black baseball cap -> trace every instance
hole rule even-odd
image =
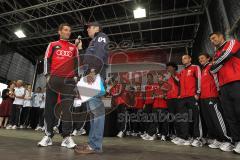
[[[86,24],[87,28],[92,26],[96,26],[100,28],[101,31],[102,27],[102,26],[99,22],[95,21],[96,22],[90,22]]]

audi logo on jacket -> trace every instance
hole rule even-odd
[[[231,40],[223,43],[221,47],[220,47],[216,50],[214,58],[214,62],[211,68],[211,72],[213,73],[217,73],[219,81],[220,87],[231,82],[240,80],[240,43],[238,40],[234,39]]]
[[[46,75],[48,74],[57,76],[62,77],[67,77],[72,78],[70,77],[78,76],[79,60],[78,51],[77,47],[73,44],[65,40],[60,39],[59,41],[52,42],[49,44],[45,54],[44,63],[44,74]]]

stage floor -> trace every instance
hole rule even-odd
[[[196,160],[194,159],[203,160],[209,159],[214,160],[239,159],[240,155],[236,155],[232,153],[228,153],[222,152],[218,150],[212,150],[206,147],[200,148],[177,146],[169,142],[151,141],[144,141],[139,138],[125,138],[121,139],[113,137],[111,138],[107,136],[104,140],[104,153],[100,154],[86,155],[79,155],[75,154],[73,150],[66,149],[60,147],[61,142],[61,138],[58,134],[54,138],[54,145],[50,147],[40,148],[36,146],[38,140],[42,138],[43,133],[29,130],[8,130],[0,129],[0,159],[5,160],[14,160],[18,159],[27,160],[70,160],[76,159],[87,160],[160,160],[158,159],[167,160]],[[78,136],[73,138],[78,144],[87,142],[87,136]]]

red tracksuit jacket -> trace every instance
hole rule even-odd
[[[168,80],[168,82],[167,80],[168,84],[172,87],[171,88],[167,93],[167,99],[173,99],[178,98],[179,94],[179,87],[178,83],[179,79],[179,74],[177,73],[175,77],[175,78],[171,76]],[[176,81],[175,79],[176,77]]]
[[[44,63],[44,74],[46,75],[48,74],[57,76],[62,77],[67,77],[72,78],[70,77],[78,76],[79,62],[78,50],[76,46],[73,44],[65,40],[61,40],[61,39],[58,41],[52,42],[49,44],[45,54]]]
[[[214,62],[211,68],[212,73],[217,73],[219,81],[220,87],[231,82],[240,80],[240,42],[237,40],[233,39],[233,40],[226,42],[220,47],[217,49],[214,58]]]
[[[124,89],[123,88],[122,84],[119,83],[117,84],[113,87],[110,89],[110,92],[114,99],[114,104],[117,106],[123,104],[128,104],[127,98],[128,94],[128,92]]]
[[[201,88],[200,89],[201,81],[201,71],[199,66],[190,64],[190,65],[184,68],[180,73],[180,98],[183,98],[195,96],[196,94],[200,94]]]
[[[145,87],[145,104],[153,104],[153,98],[154,88],[154,84],[147,84]]]
[[[135,101],[134,108],[139,109],[143,109],[145,103],[144,98],[144,94],[140,91],[136,91],[135,94]]]
[[[210,65],[209,63],[204,66],[203,66],[201,74],[201,92],[200,97],[201,99],[208,98],[214,98],[218,97],[218,91],[219,85],[217,77],[217,75],[215,74],[210,73],[211,63]]]
[[[166,92],[164,92],[161,88],[158,83],[155,83],[154,86],[154,99],[153,108],[159,108],[163,109],[167,108],[167,103],[165,98]],[[165,84],[164,83],[162,87],[164,87]],[[162,97],[163,95],[164,97]]]

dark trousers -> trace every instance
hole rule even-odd
[[[177,135],[178,132],[179,134],[179,127],[178,129],[175,123],[175,119],[177,112],[177,108],[179,104],[179,99],[168,99],[167,102],[168,110],[169,114],[168,121],[169,119],[168,125],[169,123],[169,135]]]
[[[143,113],[142,109],[133,109],[133,113],[130,114],[131,120],[132,131],[136,132],[134,133],[144,132],[144,124],[141,119],[142,111]]]
[[[73,130],[75,129],[77,130],[81,130],[79,129],[84,128],[88,117],[88,111],[87,113],[86,103],[83,103],[81,106],[77,107],[73,107],[72,110],[73,116],[72,114],[73,120]]]
[[[19,105],[13,104],[12,106],[12,110],[11,115],[10,124],[13,125],[19,126],[20,117],[22,106],[23,105]]]
[[[187,139],[186,140],[191,137],[196,138],[201,138],[202,136],[202,129],[200,117],[200,112],[197,100],[193,97],[186,97],[188,98],[184,98],[180,99],[179,105],[177,110],[178,114],[177,113],[176,118],[177,124],[179,128],[179,132],[178,136],[183,139]]]
[[[157,131],[162,135],[163,135],[167,136],[168,132],[168,109],[154,108],[152,112],[152,121],[150,125],[149,126],[147,133],[151,136],[152,136],[157,133]]]
[[[38,107],[32,107],[30,113],[30,125],[32,129],[35,129],[37,127],[39,120],[39,112],[40,108]]]
[[[29,124],[30,117],[30,113],[31,107],[23,107],[21,112],[20,121],[20,125],[23,125],[28,126]]]
[[[225,85],[221,87],[221,96],[223,112],[227,122],[228,123],[231,134],[231,136],[234,142],[240,142],[240,81],[236,81]]]
[[[222,114],[222,109],[220,105],[220,102],[218,98],[208,98],[204,99],[201,99],[200,102],[200,109],[202,117],[204,120],[207,127],[207,133],[208,137],[212,139],[216,139],[219,141],[227,141],[231,140],[231,139],[228,134],[226,125],[225,124],[225,120]]]
[[[38,123],[40,127],[43,127],[44,125],[44,108],[40,108],[39,111],[39,118]]]
[[[118,118],[117,125],[118,131],[121,131],[125,132],[127,128],[128,116],[127,111],[126,107],[127,108],[125,104],[121,104],[117,106],[117,114]]]
[[[145,104],[145,106],[143,110],[143,113],[147,119],[143,120],[144,122],[143,121],[144,125],[144,132],[147,132],[151,123],[150,117],[153,109],[152,107],[154,106],[151,104]]]
[[[52,75],[47,83],[46,96],[46,103],[45,107],[44,118],[46,126],[46,135],[52,137],[54,136],[53,132],[53,128],[55,125],[56,119],[60,119],[61,117],[62,123],[62,136],[65,137],[69,136],[72,131],[72,115],[71,110],[74,98],[74,93],[75,83],[73,78],[68,78],[53,76]],[[60,96],[60,107],[59,107],[57,102],[58,100],[58,96]]]

